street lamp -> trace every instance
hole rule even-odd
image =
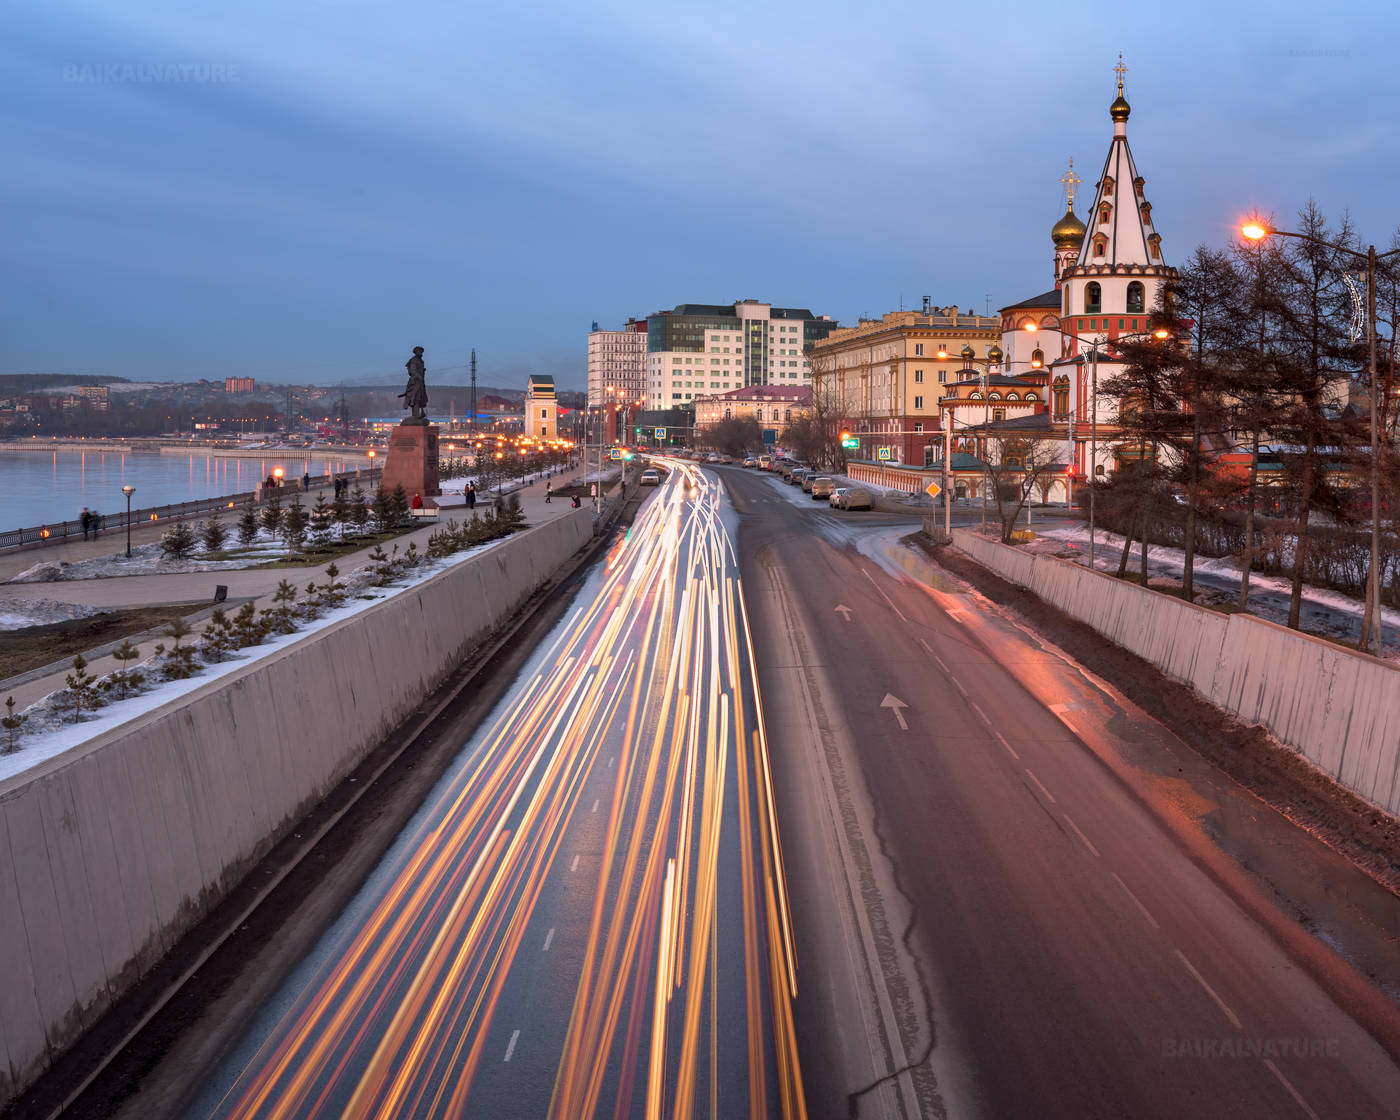
[[[1276,229],[1257,219],[1251,219],[1240,227],[1241,235],[1257,243],[1270,236],[1284,236],[1306,241],[1366,262],[1368,359],[1370,382],[1370,462],[1372,511],[1372,527],[1365,614],[1369,615],[1369,628],[1364,622],[1358,645],[1359,651],[1366,652],[1373,638],[1377,657],[1382,653],[1382,628],[1379,573],[1380,533],[1380,430],[1378,415],[1381,411],[1377,362],[1375,275],[1377,262],[1400,254],[1400,248],[1379,254],[1371,243],[1364,254],[1347,246],[1324,241],[1311,235]]]
[[[127,484],[122,487],[122,491],[126,497],[127,504],[126,521],[126,558],[131,558],[131,497],[134,492],[134,485]]]

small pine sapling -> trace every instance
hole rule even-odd
[[[376,532],[381,534],[389,532],[396,525],[397,521],[391,497],[381,489],[373,498],[373,515]]]
[[[353,526],[357,534],[362,534],[367,526],[370,515],[370,509],[365,492],[357,485],[352,492],[348,514],[350,522]]]
[[[162,633],[173,640],[173,646],[167,648],[163,643],[156,646],[155,653],[165,659],[160,669],[166,680],[186,679],[194,675],[197,670],[195,659],[196,652],[195,647],[181,644],[182,639],[190,635],[192,630],[182,618],[175,618],[167,626]]]
[[[320,617],[321,605],[320,590],[314,581],[308,581],[303,598],[298,608],[299,616],[307,620],[314,620]]]
[[[254,605],[251,601],[243,604],[236,612],[231,622],[231,630],[236,648],[244,648],[260,644],[266,635],[268,626],[266,621],[258,618]]]
[[[338,566],[332,562],[325,570],[327,580],[321,587],[323,601],[327,607],[333,607],[338,605],[344,600],[345,584],[336,580],[340,573]]]
[[[409,505],[409,500],[402,484],[397,483],[390,497],[390,501],[393,512],[395,526],[401,524],[408,515]]]
[[[288,634],[296,630],[295,613],[296,590],[289,580],[283,579],[279,583],[273,598],[275,605],[270,612],[272,627],[281,633]]]
[[[214,609],[201,636],[200,650],[205,658],[216,663],[220,663],[235,645],[234,636],[228,619],[223,609]]]
[[[186,559],[194,550],[197,540],[194,530],[187,524],[180,522],[172,526],[163,536],[160,543],[162,550],[168,558],[179,559]]]
[[[274,537],[280,537],[285,513],[281,503],[280,495],[276,489],[271,489],[262,510],[261,523],[264,530]]]
[[[10,695],[5,704],[6,714],[0,721],[7,734],[7,743],[4,753],[9,754],[17,750],[17,740],[20,730],[28,720],[28,716],[23,714],[15,715],[15,699]]]
[[[372,576],[371,581],[374,586],[384,586],[388,584],[392,576],[392,570],[389,557],[383,550],[381,545],[376,544],[374,548],[368,553],[368,558],[372,564]]]
[[[237,535],[240,545],[246,548],[251,546],[256,538],[260,527],[258,513],[255,507],[250,503],[245,508],[238,522]]]
[[[205,553],[216,553],[222,550],[227,539],[227,528],[219,518],[211,518],[201,525],[201,535]]]
[[[320,493],[310,513],[309,530],[313,548],[319,549],[324,547],[330,540],[332,526],[333,514],[331,505],[326,501],[324,493]]]
[[[295,498],[287,509],[283,525],[283,535],[290,552],[300,552],[305,541],[308,525],[306,510],[299,498]]]
[[[73,671],[67,674],[65,680],[68,695],[66,699],[72,708],[74,723],[78,722],[84,710],[93,710],[101,704],[100,695],[96,687],[97,678],[86,671],[88,664],[80,653],[73,658]]]
[[[417,549],[416,542],[410,540],[407,545],[403,562],[409,570],[416,569],[422,560],[422,556]]]
[[[344,487],[338,487],[335,493],[331,505],[331,516],[334,524],[341,527],[343,536],[343,528],[350,518],[350,504]]]
[[[103,682],[106,689],[115,692],[119,699],[124,699],[144,683],[144,675],[137,670],[130,667],[131,662],[140,659],[140,650],[127,639],[111,653],[121,664],[121,668],[108,675]]]

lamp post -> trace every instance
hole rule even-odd
[[[1400,248],[1379,255],[1372,243],[1364,254],[1347,246],[1327,242],[1307,234],[1275,229],[1258,220],[1252,220],[1241,226],[1240,232],[1247,239],[1258,242],[1271,235],[1296,238],[1344,254],[1355,260],[1366,262],[1368,359],[1370,382],[1370,468],[1372,525],[1366,595],[1365,615],[1369,617],[1369,628],[1364,621],[1357,648],[1366,653],[1374,639],[1376,656],[1381,656],[1383,635],[1381,613],[1379,571],[1380,537],[1380,439],[1378,418],[1381,411],[1377,362],[1375,278],[1377,262],[1400,254]]]
[[[132,484],[127,484],[122,487],[122,491],[126,497],[127,506],[126,515],[126,558],[130,559],[132,554],[131,547],[131,498],[135,488]]]

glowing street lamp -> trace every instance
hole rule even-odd
[[[126,558],[131,558],[131,497],[134,492],[134,485],[127,484],[122,487],[122,491],[126,497],[127,506],[126,527]]]
[[[1243,237],[1258,244],[1270,236],[1289,237],[1306,241],[1366,263],[1368,361],[1370,380],[1370,405],[1372,529],[1367,585],[1366,610],[1371,625],[1363,625],[1357,648],[1365,653],[1374,637],[1376,656],[1382,653],[1382,625],[1379,572],[1380,536],[1380,419],[1381,408],[1377,362],[1375,278],[1377,261],[1400,255],[1400,248],[1379,254],[1372,243],[1364,254],[1345,245],[1327,242],[1307,234],[1276,229],[1253,217],[1239,227]]]

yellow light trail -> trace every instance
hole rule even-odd
[[[507,1091],[518,1106],[554,1081],[533,1112],[561,1118],[704,1115],[806,1117],[793,1020],[797,967],[755,659],[720,485],[689,464],[674,461],[667,479],[599,569],[595,596],[572,612],[537,659],[537,668],[476,742],[400,850],[357,925],[296,999],[222,1100],[216,1116],[253,1117],[483,1116],[481,1101]],[[601,852],[586,871],[593,892],[585,921],[575,909],[552,954],[521,953],[539,927],[554,927],[553,909],[579,858],[568,859],[580,836],[601,834]],[[515,983],[569,994],[567,1021],[529,1025],[532,1049],[504,1062],[486,1056],[489,1042],[534,1012],[507,993]]]

